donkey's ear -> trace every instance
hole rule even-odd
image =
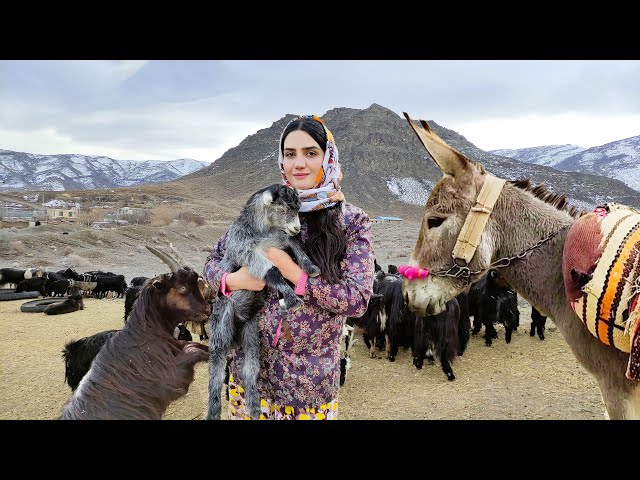
[[[403,112],[407,120],[425,148],[443,173],[455,176],[461,174],[469,165],[469,159],[459,152],[444,142],[430,127],[426,121],[420,120],[421,127],[416,126],[407,113]]]

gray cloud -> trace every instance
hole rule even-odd
[[[37,145],[37,153],[90,153],[115,151],[129,159],[172,159],[197,154],[208,158],[191,157],[210,162],[246,137],[289,113],[315,113],[320,115],[335,107],[366,108],[375,102],[400,114],[406,110],[414,117],[431,119],[466,136],[463,126],[474,132],[476,144],[482,148],[482,139],[489,143],[489,131],[482,128],[483,122],[508,126],[510,122],[522,129],[522,118],[536,115],[543,118],[569,114],[590,118],[594,128],[607,129],[607,122],[596,122],[598,118],[626,117],[639,120],[625,131],[599,132],[611,136],[609,141],[640,134],[640,61],[426,61],[292,61],[0,61],[0,148],[32,152]],[[529,128],[522,147],[548,144],[540,128]],[[566,142],[588,147],[589,132],[581,132],[585,139],[581,144],[568,124]],[[505,142],[489,148],[518,148],[507,143],[507,138],[517,136],[504,131]]]

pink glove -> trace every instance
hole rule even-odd
[[[409,280],[412,280],[418,278],[426,278],[429,274],[429,270],[418,267],[406,265],[402,265],[398,267],[398,272],[402,275]]]

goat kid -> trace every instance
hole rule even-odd
[[[299,217],[300,201],[296,190],[281,184],[274,184],[257,191],[249,198],[238,217],[231,226],[227,234],[226,251],[220,266],[225,272],[233,272],[245,265],[251,275],[264,281],[267,288],[275,290],[283,296],[280,302],[281,309],[297,309],[302,305],[302,301],[279,271],[266,257],[264,250],[269,247],[290,250],[303,271],[311,277],[319,276],[320,270],[309,258],[296,237],[301,227]],[[264,304],[266,291],[235,290],[229,297],[221,296],[216,300],[210,320],[210,349],[211,355],[209,366],[210,373],[208,419],[221,419],[221,391],[224,380],[228,353],[234,345],[241,344],[244,354],[242,371],[243,387],[246,393],[247,411],[251,417],[256,418],[260,415],[260,404],[257,383],[259,371],[259,329],[256,315]]]

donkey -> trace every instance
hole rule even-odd
[[[281,184],[274,184],[257,191],[248,199],[239,216],[232,224],[227,234],[226,251],[221,264],[222,271],[232,272],[244,265],[254,277],[263,279],[267,287],[277,290],[283,297],[280,301],[280,309],[299,309],[303,303],[279,271],[268,259],[263,250],[269,247],[290,249],[303,271],[311,277],[319,276],[320,268],[313,264],[295,237],[301,228],[299,217],[300,201],[296,190]],[[219,297],[215,303],[210,319],[209,403],[207,419],[219,419],[221,411],[221,390],[224,379],[228,353],[234,345],[241,344],[244,354],[242,377],[247,400],[247,411],[251,417],[257,418],[260,413],[259,395],[257,390],[259,343],[257,314],[265,303],[265,289],[261,291],[236,290],[228,297]]]
[[[503,180],[488,173],[481,164],[468,158],[448,145],[434,133],[426,121],[420,120],[421,128],[405,113],[408,122],[444,175],[434,187],[426,202],[421,230],[413,250],[410,264],[430,271],[426,278],[403,280],[403,293],[411,309],[421,315],[436,314],[444,310],[447,301],[476,281],[490,268],[499,268],[509,284],[529,302],[551,316],[578,361],[597,381],[605,408],[605,419],[640,419],[640,391],[637,381],[628,379],[625,375],[629,354],[605,344],[593,335],[573,311],[565,293],[563,270],[563,253],[568,230],[585,212],[567,208],[565,196],[551,193],[543,186],[534,187],[527,181]],[[462,225],[472,217],[473,211],[476,215],[489,214],[482,218],[486,224],[471,232]]]

